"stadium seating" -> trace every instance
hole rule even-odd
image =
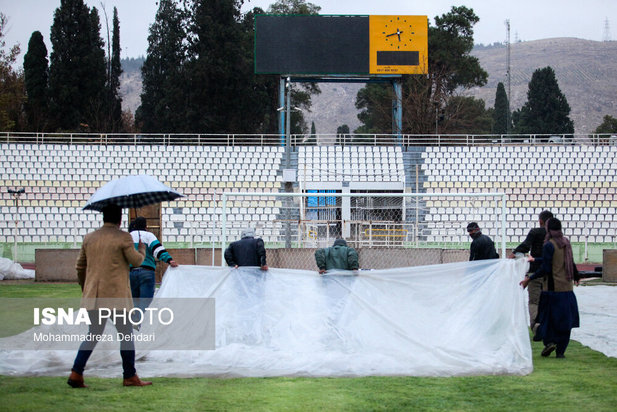
[[[520,242],[535,223],[540,211],[548,208],[562,218],[572,241],[615,242],[617,211],[617,147],[584,145],[440,146],[416,147],[352,145],[348,146],[300,146],[295,149],[298,182],[317,184],[336,182],[395,182],[404,185],[410,193],[415,191],[415,181],[420,180],[419,190],[436,196],[423,203],[421,219],[426,222],[425,241],[460,242],[469,241],[461,222],[482,220],[487,233],[495,234],[498,222],[491,217],[499,212],[494,205],[438,196],[445,193],[475,193],[502,192],[507,195],[507,242]],[[19,211],[5,189],[0,202],[0,243],[11,243],[17,219],[19,242],[79,244],[85,234],[100,226],[99,214],[82,209],[89,197],[108,180],[129,174],[149,173],[186,196],[179,200],[162,205],[162,228],[166,242],[194,243],[219,240],[223,192],[274,193],[281,191],[284,148],[280,146],[105,145],[31,144],[0,143],[0,185],[4,188],[26,188],[26,194],[21,197]],[[280,231],[284,224],[281,217],[281,201],[273,196],[267,198],[251,196],[230,200],[227,221],[235,228],[262,223],[265,241],[280,241]]]
[[[531,146],[427,147],[423,159],[422,171],[427,176],[423,186],[428,193],[487,192],[502,192],[507,194],[507,240],[513,242],[522,241],[529,228],[536,224],[539,212],[548,208],[562,219],[566,227],[566,233],[572,241],[614,242],[616,238],[607,231],[614,226],[617,206],[617,182],[614,178],[617,171],[617,164],[614,160],[617,155],[617,146],[552,146]],[[460,201],[443,199],[430,205],[429,214],[439,214]]]
[[[275,146],[253,147],[241,146],[170,146],[92,145],[2,144],[1,170],[3,179],[0,183],[5,188],[26,188],[26,194],[20,198],[19,216],[13,200],[5,193],[0,201],[0,224],[3,229],[0,242],[13,241],[14,220],[19,220],[19,242],[81,242],[83,235],[100,226],[100,216],[94,212],[81,210],[86,202],[97,189],[110,180],[130,174],[152,174],[169,186],[185,195],[181,200],[165,203],[162,209],[163,233],[170,242],[186,242],[199,241],[206,235],[219,232],[211,223],[219,220],[222,193],[226,191],[261,192],[278,192],[280,187],[280,170],[283,148]],[[260,219],[276,219],[276,208],[266,208],[268,200],[248,197],[244,199],[243,207],[234,209],[235,214],[227,218],[232,221],[240,221],[256,214],[260,208]]]
[[[322,182],[364,181],[369,182],[405,182],[405,177],[401,146],[388,146],[301,146],[298,150],[298,181],[317,183]]]

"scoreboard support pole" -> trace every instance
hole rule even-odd
[[[402,143],[402,83],[401,78],[392,80],[392,82],[394,93],[394,97],[392,109],[392,133],[397,135],[398,144]]]
[[[402,144],[402,116],[403,112],[402,105],[402,79],[401,75],[382,75],[360,76],[338,75],[310,76],[293,76],[288,74],[280,75],[279,84],[279,106],[278,111],[280,142],[281,146],[285,147],[290,146],[291,142],[286,142],[291,135],[287,136],[288,129],[286,115],[287,107],[292,103],[286,100],[286,91],[288,78],[290,83],[297,82],[330,83],[371,83],[388,82],[392,84],[394,95],[392,102],[392,134],[397,135],[398,144]]]

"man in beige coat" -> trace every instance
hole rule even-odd
[[[143,262],[145,254],[145,245],[139,244],[139,251],[136,250],[130,234],[120,229],[122,210],[119,206],[111,205],[103,208],[103,227],[85,236],[76,265],[77,274],[83,294],[81,306],[86,308],[92,323],[89,328],[89,335],[92,339],[81,343],[67,384],[75,388],[85,387],[83,373],[87,362],[98,340],[105,328],[106,318],[99,320],[98,309],[102,307],[129,310],[133,307],[129,278],[129,265],[138,266]],[[132,340],[121,342],[121,354],[123,366],[123,386],[140,386],[151,385],[152,382],[141,381],[136,373],[134,344]],[[127,317],[115,319],[115,326],[118,332],[127,335],[132,335],[132,325]]]

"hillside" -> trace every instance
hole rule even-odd
[[[609,114],[617,118],[617,42],[601,42],[570,38],[555,38],[542,40],[514,43],[511,47],[512,93],[511,110],[519,109],[525,103],[529,80],[536,69],[551,66],[555,70],[560,88],[565,95],[572,109],[571,114],[577,133],[591,133],[601,123],[603,116]],[[315,121],[317,133],[335,133],[338,126],[346,123],[352,130],[359,126],[357,111],[354,104],[357,92],[363,85],[354,83],[321,83],[322,94],[313,97],[313,106],[311,112],[305,114],[308,124]],[[486,107],[492,107],[498,82],[505,82],[506,66],[506,46],[474,49],[473,55],[479,58],[482,66],[489,74],[488,83],[483,87],[470,90],[466,94],[483,99],[486,103]],[[121,77],[121,92],[123,96],[123,108],[134,112],[139,105],[139,95],[141,91],[141,78],[138,70],[127,71]]]
[[[573,121],[576,133],[591,133],[602,121],[603,115],[617,116],[617,42],[601,42],[570,38],[555,38],[511,44],[511,89],[512,93],[511,106],[513,110],[521,107],[527,100],[528,84],[535,69],[551,66],[555,71],[560,89],[565,95],[572,110],[570,116]],[[473,54],[480,59],[481,65],[490,74],[487,85],[470,91],[470,95],[485,100],[487,107],[493,107],[497,84],[501,81],[506,85],[506,47],[475,50]]]

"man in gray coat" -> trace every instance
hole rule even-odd
[[[347,246],[347,242],[343,239],[336,239],[332,247],[318,249],[315,253],[315,257],[316,263],[319,269],[319,273],[322,274],[331,269],[348,270],[357,270],[359,266],[358,259],[358,255],[355,249]]]

